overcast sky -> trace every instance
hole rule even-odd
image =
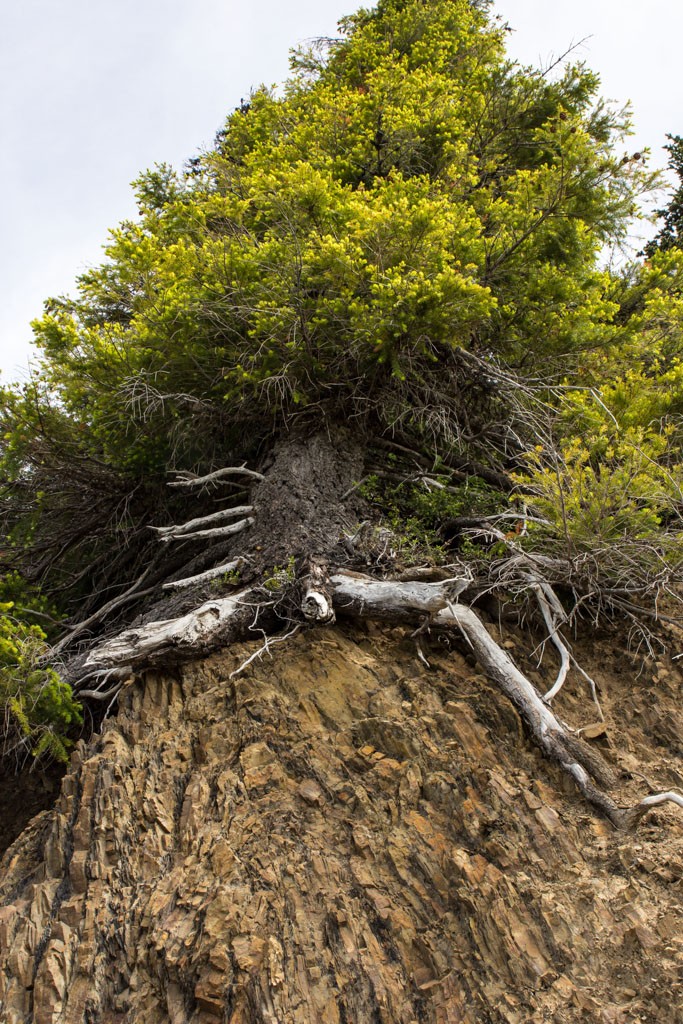
[[[225,116],[256,84],[281,82],[287,75],[288,48],[312,37],[335,34],[336,20],[356,7],[352,0],[242,0],[50,0],[18,0],[2,4],[0,19],[0,368],[7,379],[17,378],[29,360],[30,320],[41,313],[44,298],[71,290],[76,276],[99,259],[108,228],[135,214],[129,183],[144,168],[163,161],[179,166],[202,147],[208,146]],[[509,37],[509,52],[524,63],[543,64],[585,38],[576,54],[602,75],[603,95],[620,102],[632,100],[637,130],[632,149],[652,148],[652,165],[663,166],[667,157],[661,148],[666,132],[683,134],[683,81],[680,71],[680,41],[683,36],[683,2],[671,0],[570,0],[561,6],[548,0],[496,0],[496,9],[515,30]]]

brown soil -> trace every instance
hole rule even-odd
[[[513,708],[460,652],[424,645],[431,669],[421,664],[407,630],[370,626],[365,630],[312,630],[294,638],[232,680],[229,675],[252,649],[245,645],[179,668],[177,676],[151,674],[125,691],[118,716],[89,747],[80,746],[54,812],[42,813],[7,853],[0,869],[0,1018],[4,1024],[212,1024],[423,1024],[636,1024],[683,1024],[683,811],[666,806],[651,813],[634,835],[620,833],[594,815],[568,780],[528,743]],[[627,806],[651,790],[681,787],[681,675],[675,663],[653,663],[639,675],[616,638],[604,636],[576,646],[576,654],[599,683],[606,730],[592,740],[621,775],[614,799]],[[581,678],[574,674],[555,704],[558,715],[576,728],[597,724],[597,714]],[[508,632],[505,643],[524,671],[537,672],[519,637]],[[548,648],[542,673],[552,676],[553,652]]]

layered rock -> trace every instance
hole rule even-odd
[[[298,635],[235,677],[231,675],[254,649],[244,646],[130,684],[120,698],[118,715],[75,754],[55,808],[36,817],[4,857],[0,887],[0,1019],[7,1024],[253,1024],[418,1024],[502,1024],[654,1021],[683,1022],[683,937],[678,910],[683,864],[683,820],[676,809],[655,811],[656,822],[629,838],[594,816],[566,781],[526,742],[515,713],[462,656],[445,650],[428,652],[431,670],[420,661],[405,631],[371,631],[314,630]],[[603,748],[618,768],[657,776],[657,786],[676,784],[670,753],[683,738],[677,706],[678,676],[666,676],[658,727],[643,685],[613,677],[605,739],[621,728],[620,748]],[[580,726],[591,712],[567,683],[564,712]],[[664,746],[654,748],[650,727]]]

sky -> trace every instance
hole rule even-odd
[[[22,379],[32,355],[30,320],[40,315],[45,298],[73,291],[77,275],[100,260],[108,229],[136,212],[129,183],[144,169],[165,161],[177,167],[210,143],[225,117],[255,85],[280,83],[287,75],[289,48],[312,38],[334,35],[338,18],[355,10],[354,0],[241,0],[59,0],[23,0],[1,5],[0,18],[0,370],[5,380]],[[576,44],[575,55],[601,74],[603,95],[621,104],[631,100],[637,130],[628,149],[652,149],[651,166],[666,166],[665,133],[683,134],[683,82],[679,69],[683,3],[674,0],[570,0],[562,6],[549,0],[495,0],[494,8],[514,30],[507,35],[510,55],[525,64],[544,65]]]

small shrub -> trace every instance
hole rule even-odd
[[[37,626],[27,624],[12,614],[13,602],[0,603],[0,711],[3,717],[0,732],[3,753],[28,751],[35,757],[45,757],[66,761],[71,744],[69,733],[82,722],[81,705],[75,700],[70,686],[59,678],[56,672],[43,664],[47,648],[44,632]]]
[[[448,560],[449,554],[444,544],[442,526],[450,519],[462,516],[488,516],[508,510],[507,497],[474,477],[458,488],[447,487],[443,481],[436,476],[437,485],[444,483],[443,487],[408,482],[388,486],[375,475],[367,479],[361,490],[362,495],[382,510],[383,518],[395,537],[403,560],[412,563],[427,560],[437,564]]]

